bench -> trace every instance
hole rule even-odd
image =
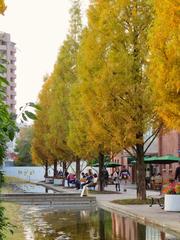
[[[53,184],[54,182],[54,177],[52,176],[53,177],[48,176],[50,177],[45,177],[45,183]]]
[[[87,185],[88,190],[95,190],[97,183],[91,183],[89,186]]]
[[[162,200],[164,200],[164,195],[162,194],[158,195],[153,195],[146,197],[151,200],[151,202],[149,206],[150,207],[152,207],[152,205],[156,204],[160,204],[159,205],[163,210],[164,208],[164,204],[161,203]]]

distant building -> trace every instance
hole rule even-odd
[[[159,136],[159,156],[169,155],[173,155],[177,157],[180,157],[180,133],[178,133],[178,132],[174,130],[166,133],[161,133]],[[162,173],[163,179],[175,178],[175,170],[178,165],[178,163],[172,163],[170,164],[161,164],[160,167],[160,172]]]
[[[180,133],[174,130],[173,130],[169,132],[161,132],[157,138],[154,141],[151,146],[146,153],[146,156],[158,156],[173,155],[177,157],[180,157]],[[175,170],[178,164],[179,163],[172,163],[170,164],[146,164],[146,175],[146,177],[148,173],[149,175],[161,173],[163,178],[164,183],[168,182],[168,179],[176,177],[175,176]],[[133,158],[127,153],[127,152],[123,151],[113,157],[112,160],[123,165],[125,165],[128,167],[131,174],[131,181],[134,182],[136,181],[136,171],[135,167],[132,163]],[[145,144],[145,150],[146,148],[148,144]],[[148,138],[149,137],[147,133],[146,138]]]
[[[15,101],[16,93],[16,89],[15,91],[16,85],[15,81],[16,77],[16,73],[15,75],[16,67],[15,65],[16,59],[15,55],[16,51],[16,44],[12,42],[10,38],[10,34],[2,32],[0,32],[0,55],[8,62],[6,63],[5,63],[7,71],[4,76],[7,80],[9,82],[9,86],[7,86],[6,91],[7,94],[6,97],[5,101],[9,107],[10,112],[16,113],[15,104],[16,106],[16,99]]]

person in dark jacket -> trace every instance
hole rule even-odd
[[[180,182],[180,163],[179,161],[179,165],[176,169],[175,176],[175,180],[179,182]]]

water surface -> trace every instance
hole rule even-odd
[[[33,184],[27,183],[23,183],[25,184],[17,184],[15,185],[13,190],[16,192],[31,193],[57,193],[56,191],[52,190],[40,185]]]
[[[166,232],[163,232],[158,229],[148,225],[146,226],[134,221],[131,218],[123,217],[117,214],[105,211],[102,209],[76,210],[69,209],[65,210],[60,210],[53,208],[48,208],[33,206],[22,206],[21,210],[21,214],[23,218],[24,229],[25,229],[26,240],[39,240],[43,239],[48,240],[93,240],[180,240],[180,236],[175,236],[175,234],[170,234]]]

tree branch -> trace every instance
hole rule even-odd
[[[136,159],[136,158],[128,149],[124,148],[125,151],[132,157]]]
[[[157,132],[159,132],[159,128],[161,127],[158,127],[151,135],[151,136],[146,139],[144,143],[145,145],[155,134],[156,136]]]
[[[162,128],[163,125],[161,124],[159,128],[157,129],[156,133],[152,139],[147,147],[144,152],[144,156],[145,154],[155,139],[159,133]]]

